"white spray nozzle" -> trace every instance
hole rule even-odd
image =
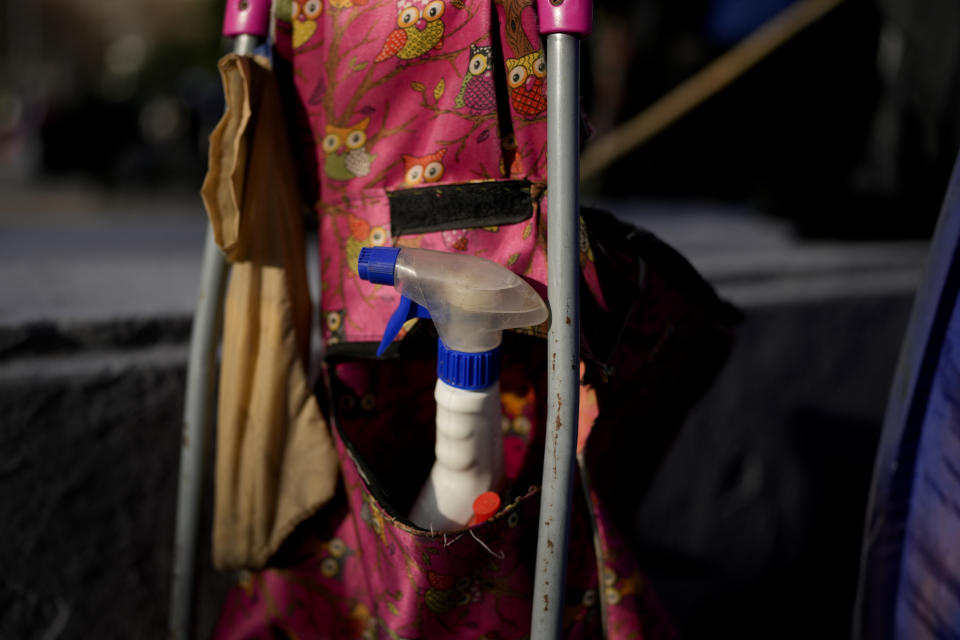
[[[435,324],[441,340],[449,349],[471,353],[491,351],[500,345],[503,330],[538,325],[548,318],[548,310],[542,299],[527,282],[503,266],[483,258],[421,249],[395,248],[365,248],[361,252],[357,269],[361,277],[376,283],[393,285],[402,295],[428,311]]]

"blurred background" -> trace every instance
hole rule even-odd
[[[222,103],[215,65],[221,45],[219,36],[220,8],[216,3],[175,0],[167,2],[50,2],[26,3],[3,0],[2,92],[0,99],[3,149],[0,158],[0,177],[13,186],[50,181],[87,181],[92,187],[119,188],[186,186],[195,184],[204,169],[205,139],[220,115]]]
[[[960,3],[955,0],[846,0],[727,87],[586,183],[583,199],[655,232],[682,252],[744,316],[729,363],[688,420],[646,493],[616,514],[686,638],[848,637],[865,504],[886,398],[929,239],[957,150],[960,119]],[[162,637],[165,632],[186,351],[206,222],[197,193],[206,164],[206,139],[223,110],[216,60],[230,46],[219,37],[222,4],[205,0],[0,1],[0,541],[0,638]],[[795,2],[788,0],[596,0],[594,34],[583,49],[583,99],[597,139],[609,134]],[[208,633],[230,576],[214,575],[202,562],[198,630]]]

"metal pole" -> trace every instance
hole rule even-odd
[[[213,426],[213,415],[217,348],[219,343],[222,323],[222,305],[228,270],[226,263],[213,238],[212,230],[208,228],[205,241],[202,272],[197,306],[194,317],[187,374],[179,479],[169,625],[169,637],[178,640],[189,639],[192,618],[195,566],[200,512],[204,483],[208,475]]]
[[[535,640],[555,639],[561,637],[569,532],[569,513],[576,448],[579,393],[579,39],[573,35],[554,33],[547,37],[548,95],[548,298],[552,316],[548,338],[548,404],[547,423],[531,636]]]
[[[223,304],[228,273],[228,266],[214,239],[212,228],[207,227],[198,299],[193,320],[186,383],[174,547],[173,552],[170,605],[168,625],[169,639],[186,640],[191,637],[194,598],[196,555],[203,488],[209,473],[214,422],[213,418],[217,351],[221,336]],[[241,55],[252,55],[260,40],[257,36],[241,34],[234,39],[234,52]]]
[[[239,55],[252,55],[262,40],[260,37],[249,34],[240,34],[235,37],[234,42],[233,52]]]

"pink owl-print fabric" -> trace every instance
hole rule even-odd
[[[398,517],[393,507],[408,504],[422,477],[410,469],[429,469],[415,462],[430,443],[418,426],[436,408],[432,403],[432,360],[392,361],[377,366],[342,364],[331,367],[332,384],[339,397],[335,437],[342,464],[341,492],[322,514],[300,528],[266,570],[244,575],[228,597],[214,636],[218,640],[261,638],[476,640],[520,640],[530,635],[540,493],[532,481],[539,479],[543,442],[542,395],[545,391],[544,341],[528,336],[509,336],[504,355],[502,390],[507,475],[515,490],[505,493],[505,507],[489,520],[467,529],[442,533],[419,530]],[[573,502],[565,600],[561,603],[564,639],[586,639],[603,637],[657,640],[676,637],[672,626],[624,540],[617,535],[595,498],[579,473]],[[398,394],[394,380],[405,373],[412,381]]]
[[[399,298],[392,288],[369,284],[358,277],[356,262],[361,248],[372,246],[404,246],[480,255],[546,286],[544,189],[546,177],[546,65],[532,0],[293,0],[291,14],[277,21],[277,46],[283,56],[291,59],[308,153],[315,154],[321,258],[323,331],[327,344],[378,341]],[[529,182],[529,217],[519,222],[392,236],[390,195],[406,190],[509,180]]]
[[[307,165],[315,168],[321,261],[323,329],[328,348],[323,393],[341,464],[341,493],[315,516],[303,522],[264,571],[248,574],[230,595],[215,633],[216,638],[529,638],[539,493],[545,428],[546,347],[543,338],[515,333],[505,336],[501,385],[507,506],[487,522],[451,533],[422,532],[403,518],[432,464],[435,361],[429,357],[381,361],[332,357],[332,345],[378,341],[398,299],[392,288],[373,285],[358,278],[355,263],[361,248],[371,246],[417,247],[486,257],[522,275],[543,293],[546,287],[546,68],[531,0],[294,0],[287,11],[277,11],[276,48],[291,64]],[[595,382],[582,393],[578,489],[574,500],[568,587],[562,606],[565,638],[673,638],[676,634],[606,508],[616,493],[604,476],[599,448],[631,431],[650,435],[654,448],[644,440],[629,448],[647,453],[651,469],[690,402],[678,371],[695,370],[700,377],[717,362],[702,363],[702,353],[720,353],[725,340],[711,302],[691,300],[636,256],[641,247],[609,249],[594,234],[586,211],[581,219],[580,265],[589,293],[582,296],[585,378]],[[394,235],[391,201],[397,194],[521,182],[527,185],[529,213],[522,221]],[[631,381],[617,379],[617,371],[656,362],[657,370],[671,371],[670,385],[636,403]],[[603,218],[595,218],[612,244],[637,235]]]
[[[490,520],[462,530],[443,532],[420,531],[404,519],[432,463],[435,359],[422,353],[405,359],[329,361],[326,371],[326,408],[341,462],[341,488],[334,500],[298,528],[264,570],[245,575],[226,600],[214,637],[220,640],[259,638],[529,639],[539,501],[544,442],[550,430],[546,422],[546,342],[539,337],[510,333],[504,335],[501,398],[506,481],[501,511]],[[567,586],[563,606],[563,637],[661,640],[678,636],[615,522],[612,506],[644,491],[684,415],[727,356],[735,315],[682,259],[659,241],[602,213],[583,212],[601,280],[608,295],[609,309],[590,297],[583,297],[582,374],[578,441]]]

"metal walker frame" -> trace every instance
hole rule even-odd
[[[591,31],[592,0],[537,0],[541,32],[547,36],[548,100],[548,302],[553,317],[548,336],[548,361],[558,365],[549,367],[547,424],[556,425],[546,442],[533,603],[544,602],[545,606],[533,606],[530,638],[541,640],[560,638],[569,540],[569,520],[576,449],[579,394],[579,234],[580,131],[579,88],[580,39]],[[197,302],[192,329],[186,388],[171,589],[169,638],[179,640],[191,637],[197,543],[204,482],[209,475],[213,441],[215,376],[223,316],[223,305],[229,268],[208,226]],[[270,0],[228,0],[225,12],[223,35],[234,39],[234,53],[250,56],[269,31]]]

